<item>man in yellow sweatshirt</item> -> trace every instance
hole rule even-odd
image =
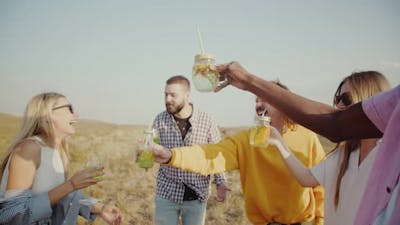
[[[260,147],[255,147],[249,144],[250,129],[225,138],[217,144],[176,148],[170,150],[158,145],[153,145],[153,151],[156,161],[167,164],[171,166],[206,175],[207,174],[219,173],[238,169],[240,171],[241,183],[245,203],[245,207],[248,219],[255,225],[299,224],[314,220],[316,225],[323,225],[323,189],[319,186],[312,188],[303,188],[295,179],[284,163],[274,146]],[[284,140],[293,153],[309,168],[323,160],[325,156],[323,149],[316,134],[305,128],[292,122],[283,114],[261,99],[256,98],[256,110],[259,115],[264,113],[271,118],[271,123],[282,135]],[[278,86],[288,89],[283,85],[277,82]]]

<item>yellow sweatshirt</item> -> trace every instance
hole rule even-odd
[[[224,138],[220,143],[207,145],[176,148],[172,149],[172,157],[169,165],[205,175],[210,174],[239,169],[247,216],[252,223],[258,225],[264,225],[271,222],[276,222],[287,224],[310,221],[314,219],[317,225],[323,225],[323,189],[319,186],[312,188],[304,188],[299,184],[286,166],[277,149],[273,145],[266,148],[253,148],[249,143],[249,136],[250,130],[242,131],[232,136]],[[289,131],[283,134],[283,138],[290,149],[300,161],[310,168],[324,159],[325,154],[323,149],[316,134],[301,126],[297,126],[296,131]]]

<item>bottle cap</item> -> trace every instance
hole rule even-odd
[[[153,134],[153,129],[145,129],[144,132],[146,134]]]
[[[271,118],[267,116],[260,116],[256,115],[255,118],[257,120],[269,122],[271,121]]]
[[[195,57],[196,62],[197,60],[208,59],[214,59],[214,55],[210,54],[197,54]]]

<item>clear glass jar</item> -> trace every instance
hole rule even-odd
[[[249,141],[251,146],[256,147],[264,147],[264,148],[268,146],[267,142],[270,136],[271,132],[271,128],[270,121],[271,121],[270,117],[266,116],[255,116],[254,123],[255,121],[255,125],[251,128],[250,133]]]
[[[192,79],[195,87],[198,91],[203,92],[209,92],[214,91],[219,84],[219,79],[220,75],[219,74],[215,69],[215,60],[213,55],[209,54],[199,54],[195,56],[195,60],[194,65],[192,71]]]
[[[138,163],[139,167],[147,169],[152,168],[154,165],[154,158],[152,150],[151,151],[150,146],[154,141],[154,130],[152,129],[146,129],[145,131],[144,129],[143,139],[140,144],[139,148],[140,154],[139,152]]]
[[[160,145],[160,140],[159,131],[156,129],[154,129],[152,130],[153,134],[153,142],[156,144]]]

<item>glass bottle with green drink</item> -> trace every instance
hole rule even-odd
[[[155,144],[159,144],[160,146],[160,138],[159,133],[157,129],[152,129],[153,135],[153,141]]]
[[[154,143],[158,144],[160,143],[160,139],[158,133],[155,129],[147,128],[149,129],[144,130],[144,136],[139,148],[140,154],[138,159],[138,163],[139,167],[146,169],[146,170],[153,167],[154,165],[154,158],[152,150],[150,149],[150,145]]]

